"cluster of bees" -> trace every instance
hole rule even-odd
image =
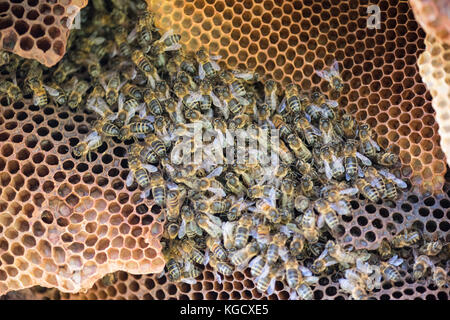
[[[125,142],[128,146],[129,175],[126,180],[127,187],[137,184],[141,189],[144,202],[152,195],[154,203],[164,209],[166,224],[162,240],[167,275],[170,280],[194,283],[201,272],[201,266],[209,264],[214,270],[217,280],[249,267],[258,291],[273,293],[276,280],[285,280],[291,291],[291,298],[314,299],[312,287],[317,284],[320,275],[334,273],[340,275],[340,288],[356,299],[366,299],[370,291],[379,288],[384,281],[399,281],[398,267],[406,264],[395,250],[408,247],[418,254],[412,275],[417,279],[424,278],[431,269],[433,282],[438,286],[446,286],[446,271],[432,261],[440,251],[448,251],[448,245],[439,240],[423,240],[417,230],[407,230],[395,236],[392,242],[383,241],[377,253],[345,247],[335,241],[339,232],[341,215],[352,215],[351,198],[358,194],[373,202],[384,199],[395,200],[399,191],[408,185],[388,170],[399,165],[398,156],[379,147],[369,125],[359,123],[319,91],[305,92],[293,82],[283,87],[278,83],[246,71],[232,71],[217,65],[218,56],[212,56],[203,48],[196,52],[188,52],[179,44],[180,36],[170,31],[161,36],[154,24],[154,17],[147,9],[146,1],[115,1],[107,8],[103,1],[94,1],[82,13],[82,29],[71,32],[68,54],[55,68],[48,69],[29,61],[12,66],[11,74],[19,70],[17,78],[23,79],[24,94],[33,94],[35,105],[44,106],[51,100],[54,104],[72,109],[83,108],[98,115],[90,133],[72,149],[74,157],[88,157],[108,139],[116,143]],[[213,161],[212,150],[223,150],[236,142],[230,130],[254,128],[251,138],[261,144],[269,142],[267,134],[279,134],[279,144],[266,146],[279,160],[275,166],[264,166],[259,163],[232,163],[222,157],[220,163]],[[316,73],[328,81],[332,90],[340,93],[344,87],[336,60],[330,68]],[[22,93],[13,75],[10,81],[0,83],[0,92],[12,100],[21,99]],[[199,163],[187,160],[186,154],[174,164],[174,149],[189,144],[191,154],[200,153],[203,160]],[[210,133],[209,138],[197,145],[188,124],[201,125],[201,134]],[[245,148],[236,151],[260,159],[265,156],[255,149]],[[10,70],[10,62],[2,67]],[[12,56],[0,57],[12,61]]]

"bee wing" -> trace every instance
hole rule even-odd
[[[220,71],[221,69],[219,65],[213,60],[210,60],[210,63],[212,67],[215,71]],[[221,58],[217,58],[216,60],[217,60]],[[221,56],[216,56],[219,57]]]
[[[333,109],[334,109],[338,108],[339,104],[336,100],[331,100],[327,99],[326,102],[327,105]]]
[[[385,177],[392,180],[394,182],[402,189],[407,188],[407,185],[403,180],[399,179],[393,174],[385,170],[380,169],[378,172]]]
[[[146,169],[147,171],[152,172],[157,172],[158,170],[158,168],[150,164],[142,164],[142,167]]]
[[[133,171],[130,170],[129,174],[127,175],[126,182],[126,186],[129,187],[133,184],[134,178]]]
[[[174,44],[165,48],[164,51],[174,51],[179,50],[182,46],[181,44],[177,43],[175,44]]]
[[[277,112],[280,113],[281,113],[286,109],[286,105],[287,103],[286,97],[284,97],[280,104],[277,108]]]
[[[269,287],[268,285],[267,293],[270,295],[272,295],[274,291],[275,287],[276,278],[275,277],[271,279],[270,282]]]
[[[320,70],[316,70],[316,74],[321,78],[326,80],[329,81],[331,80],[331,75],[328,71],[324,70],[318,71]]]
[[[347,292],[350,293],[352,292],[354,285],[347,279],[339,279],[339,284],[342,289]]]
[[[330,71],[333,75],[338,76],[339,76],[339,65],[337,61],[338,60],[334,60],[334,62],[333,63]]]
[[[219,188],[208,188],[208,191],[214,192],[215,196],[222,198],[226,196],[226,194],[224,190]]]
[[[379,145],[374,140],[370,138],[369,140],[372,145],[376,150],[378,152],[381,150]]]
[[[206,178],[212,178],[218,176],[222,173],[223,169],[224,168],[220,166],[216,168],[213,171],[208,174]]]
[[[315,276],[309,276],[304,279],[305,283],[305,284],[310,285],[314,285],[318,283],[319,279],[319,277]]]
[[[202,64],[199,64],[199,77],[202,81],[205,78],[206,74]]]
[[[43,85],[46,90],[50,95],[54,97],[59,95],[59,91],[58,90],[44,84],[45,85]]]
[[[186,232],[186,222],[183,218],[181,225],[180,223],[180,226],[178,234],[178,238],[181,239],[185,236]]]
[[[214,105],[220,108],[222,107],[222,104],[218,97],[214,94],[215,93],[211,91],[209,94],[211,98]]]
[[[249,267],[252,268],[264,258],[262,256],[258,256],[254,258],[249,262]]]
[[[339,193],[342,195],[354,195],[359,192],[358,188],[349,188],[341,190],[340,191]]]
[[[304,277],[308,277],[313,275],[312,274],[311,270],[310,270],[307,268],[303,266],[299,266],[298,268],[301,272]]]
[[[169,30],[163,34],[163,35],[160,39],[160,40],[158,41],[163,42],[168,38],[174,34],[174,33],[173,29],[171,29]]]
[[[128,34],[127,38],[127,42],[130,43],[134,41],[136,39],[137,35],[137,26],[134,27],[132,31]]]
[[[321,216],[320,214],[317,220],[317,224],[318,228],[322,228],[323,227],[325,222],[324,215],[321,214]]]
[[[340,215],[347,215],[349,213],[346,207],[341,206],[339,203],[330,203],[330,207],[334,210]]]
[[[325,258],[325,257],[328,253],[328,249],[324,249],[320,255],[317,259],[320,259],[318,260]]]
[[[234,72],[235,77],[246,80],[247,81],[251,80],[251,78],[252,80],[254,75],[252,73],[238,72]]]
[[[192,285],[196,284],[197,281],[193,278],[182,278],[181,281],[182,282]]]
[[[366,157],[360,153],[358,152],[356,152],[356,155],[361,161],[364,165],[368,166],[372,165],[372,164],[371,160]]]
[[[402,264],[403,263],[403,259],[398,257],[398,255],[394,255],[391,259],[388,260],[388,263],[394,266],[398,266]]]
[[[328,162],[326,161],[323,162],[326,176],[330,181],[332,178],[332,171],[330,166]]]
[[[215,271],[214,273],[215,275],[216,280],[220,285],[222,283],[222,279],[220,275]]]
[[[215,56],[210,56],[210,59],[213,60],[218,60],[222,58],[222,56],[220,55],[213,55]]]
[[[298,295],[296,290],[292,290],[292,291],[289,297],[289,300],[298,300]]]
[[[191,103],[199,101],[202,99],[202,95],[198,92],[191,92],[187,99],[187,103]]]
[[[235,97],[239,102],[241,105],[246,106],[250,104],[250,102],[246,99],[240,96],[235,96]]]

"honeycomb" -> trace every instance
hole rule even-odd
[[[436,38],[427,35],[425,41],[427,50],[420,56],[420,58],[418,62],[420,73],[424,81],[427,85],[433,97],[433,106],[436,111],[436,121],[441,124],[439,132],[442,138],[441,144],[443,149],[448,155],[450,151],[450,129],[447,124],[450,116],[448,112],[450,92],[450,86],[449,82],[450,72],[450,45],[441,41]]]
[[[361,248],[376,249],[383,238],[391,239],[393,235],[410,226],[420,229],[427,237],[438,233],[449,242],[450,177],[446,176],[445,154],[439,145],[440,139],[430,92],[422,81],[417,64],[418,57],[425,49],[425,34],[416,21],[407,1],[242,1],[167,1],[151,2],[161,29],[171,28],[182,34],[182,40],[191,50],[207,44],[224,57],[221,62],[231,67],[251,68],[285,83],[291,79],[306,89],[317,87],[326,92],[327,84],[314,74],[314,70],[330,65],[334,57],[340,62],[346,87],[339,101],[341,106],[375,128],[382,146],[393,145],[402,160],[401,174],[409,181],[410,190],[403,193],[396,202],[368,203],[363,200],[353,200],[354,216],[343,221],[344,231],[339,240]],[[44,108],[44,114],[25,102],[1,108],[0,125],[0,173],[2,177],[1,212],[8,210],[7,218],[0,221],[1,230],[12,230],[21,235],[26,233],[17,222],[26,208],[33,208],[28,224],[35,226],[45,210],[49,211],[50,199],[57,198],[73,209],[86,198],[105,205],[97,211],[110,215],[107,233],[102,233],[111,243],[105,254],[113,250],[114,237],[118,233],[135,235],[124,226],[141,229],[143,234],[154,231],[156,240],[162,229],[158,207],[140,203],[137,190],[129,190],[123,186],[128,171],[122,164],[124,151],[101,153],[90,163],[76,163],[67,152],[59,154],[55,165],[47,162],[52,150],[67,150],[68,145],[75,145],[87,132],[87,114],[64,114],[53,107]],[[221,284],[215,282],[211,267],[206,267],[197,284],[171,283],[164,277],[129,274],[153,272],[125,268],[122,261],[110,259],[100,275],[91,278],[90,284],[97,280],[91,289],[80,293],[76,290],[36,288],[9,293],[5,298],[90,299],[287,299],[290,295],[281,282],[276,283],[276,294],[268,296],[257,291],[248,271],[236,272]],[[448,289],[439,289],[428,283],[413,282],[409,275],[411,270],[406,270],[403,281],[373,291],[376,299],[448,299]],[[49,224],[40,222],[45,229],[44,237],[36,240],[53,244],[54,230],[87,234],[77,228],[85,223],[61,215]],[[336,278],[328,276],[322,278],[314,289],[315,299],[347,299],[348,295],[341,292]],[[374,3],[379,4],[382,14],[382,30],[366,30],[366,7]],[[8,239],[1,255],[3,276],[14,280],[25,276],[26,272],[9,273],[3,256],[11,261],[10,254],[16,241]],[[29,153],[25,160],[17,158],[29,139],[40,146],[41,161],[35,162]],[[105,274],[120,269],[130,272],[117,272],[117,283],[106,287],[99,278]],[[53,274],[46,273],[28,285],[8,288],[14,290],[38,284],[44,287],[59,287],[44,280]],[[31,179],[22,172],[29,162],[36,170]],[[162,268],[158,249],[152,262]],[[51,149],[44,141],[51,130]],[[50,172],[42,176],[37,172],[41,166]],[[69,188],[69,193],[58,194],[62,185]],[[11,152],[7,157],[2,154],[5,144]],[[57,131],[62,137],[58,140],[52,137]],[[29,180],[33,180],[34,190],[28,188]],[[40,265],[33,264],[31,269],[42,270]],[[25,201],[20,201],[20,194],[28,195]],[[114,223],[119,216],[127,222]],[[14,260],[30,262],[15,255]],[[33,119],[38,115],[42,118],[39,123]],[[28,252],[40,252],[38,246]],[[27,233],[33,237],[35,229]],[[58,220],[68,224],[58,225]]]
[[[19,0],[2,0],[0,3],[0,31],[1,49],[13,52],[25,58],[35,59],[41,63],[49,67],[54,65],[65,55],[67,40],[74,20],[79,11],[87,4],[87,0]]]
[[[413,185],[420,185],[424,192],[439,191],[443,186],[446,169],[445,154],[439,145],[438,124],[435,120],[430,94],[420,77],[417,66],[418,55],[425,50],[424,38],[425,34],[416,21],[408,1],[365,1],[316,0],[295,1],[249,0],[243,1],[227,0],[209,1],[201,0],[168,0],[160,1],[148,0],[151,10],[155,12],[157,26],[162,30],[172,29],[181,35],[181,40],[191,51],[201,46],[209,46],[210,51],[222,55],[221,63],[229,67],[255,70],[260,74],[286,83],[293,81],[300,84],[305,91],[319,87],[323,93],[329,89],[327,83],[314,73],[330,65],[335,58],[340,62],[341,70],[346,86],[338,101],[350,113],[373,126],[379,137],[379,142],[384,148],[391,144],[395,152],[399,154],[403,165],[402,170],[405,177],[411,178]],[[377,4],[381,11],[381,30],[367,28],[367,6]]]
[[[75,292],[92,287],[94,282],[108,273],[120,270],[141,274],[160,272],[165,265],[160,253],[159,237],[164,227],[158,219],[161,210],[141,202],[140,192],[124,186],[127,173],[123,159],[125,152],[124,146],[117,146],[90,163],[77,163],[68,148],[75,145],[88,130],[87,115],[69,113],[49,105],[40,109],[27,100],[10,105],[1,105],[0,117],[0,293],[38,285],[57,288],[62,291]],[[109,148],[105,143],[103,149]]]
[[[415,13],[417,21],[418,21],[428,34],[432,35],[442,41],[449,43],[450,41],[450,7],[448,1],[444,0],[412,0],[411,3],[412,8]]]

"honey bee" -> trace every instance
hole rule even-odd
[[[345,143],[343,151],[344,157],[344,163],[346,174],[346,180],[349,181],[354,179],[358,176],[359,172],[358,159],[366,166],[371,166],[372,162],[366,157],[358,152],[355,143],[349,140]],[[373,167],[368,167],[375,169]],[[379,194],[384,194],[384,192],[382,193]]]
[[[195,278],[199,277],[201,274],[201,270],[195,266],[191,264],[187,271],[182,272],[182,274],[181,281],[192,285],[196,283],[196,282]]]
[[[392,249],[389,242],[385,237],[381,242],[379,248],[378,247],[378,252],[380,256],[383,260],[385,260],[391,257],[393,253],[392,254]]]
[[[166,260],[166,267],[168,272],[168,276],[170,281],[179,281],[181,277],[181,268],[180,264],[173,258],[171,257],[167,259]]]
[[[140,45],[144,48],[148,47],[147,46],[153,39],[152,31],[154,30],[154,15],[146,9],[143,13],[141,12],[135,28],[131,32],[128,36],[127,41],[132,42],[138,36],[138,41]]]
[[[145,189],[150,185],[150,179],[149,172],[155,172],[158,170],[155,166],[148,164],[143,163],[138,156],[134,154],[129,154],[128,160],[130,171],[126,179],[126,184],[129,188],[132,184],[135,178],[138,184],[138,185]]]
[[[338,142],[342,141],[341,139],[336,133],[330,120],[322,118],[320,121],[319,125],[319,129],[321,133],[322,143],[325,145],[329,145]]]
[[[269,295],[273,294],[277,277],[281,275],[282,269],[278,267],[280,266],[274,265],[265,268],[265,270],[260,276],[255,279],[256,283],[256,287],[259,292],[263,293],[267,291]]]
[[[305,237],[301,234],[303,233],[295,233],[294,236],[293,236],[289,246],[289,251],[291,255],[296,256],[300,255],[304,249],[305,247]]]
[[[384,195],[386,197],[394,200],[397,194],[396,189],[396,187],[403,189],[407,189],[407,183],[402,180],[398,178],[393,174],[385,170],[381,169],[377,171],[380,172],[378,173],[385,177],[385,181],[386,191]]]
[[[278,106],[278,93],[280,90],[279,84],[275,81],[271,79],[268,79],[264,84],[265,102],[269,107],[272,112],[276,110]]]
[[[319,239],[319,231],[316,226],[316,217],[312,209],[308,207],[307,211],[306,209],[303,216],[302,216],[300,224],[303,232],[303,235],[308,242],[311,243],[316,243]]]
[[[195,220],[195,216],[193,212],[188,205],[183,205],[181,208],[181,216],[182,220],[179,231],[178,236],[181,240],[186,234],[188,236],[187,237],[192,239],[196,236],[201,236],[203,232]]]
[[[384,276],[386,281],[396,282],[401,280],[401,276],[399,272],[396,267],[397,267],[403,263],[403,259],[397,257],[399,256],[395,255],[393,257],[386,262],[382,261],[381,264],[381,271]]]
[[[413,275],[414,279],[418,280],[423,277],[424,277],[428,269],[429,268],[433,268],[434,266],[429,257],[425,255],[421,255],[417,257],[416,258],[413,267]]]
[[[245,192],[246,188],[242,183],[237,176],[237,175],[232,172],[228,172],[225,176],[226,182],[226,186],[230,191],[236,195],[243,195]]]
[[[318,282],[319,278],[312,275],[312,272],[308,269],[304,267],[299,266],[300,272],[297,273],[299,277],[298,283],[291,294],[289,298],[290,300],[294,300],[298,298],[298,297],[303,300],[310,300],[314,299],[314,294],[310,286],[315,284]]]
[[[397,155],[393,153],[389,152],[386,152],[382,153],[378,153],[375,158],[375,161],[380,165],[388,167],[391,167],[399,163],[399,159]]]
[[[212,238],[213,237],[208,237],[206,240],[206,244],[208,248],[213,255],[213,256],[219,260],[224,261],[227,259],[227,253],[220,243],[220,240]]]
[[[70,82],[72,85],[70,86],[71,88],[70,94],[69,94],[67,103],[69,107],[73,110],[79,107],[81,104],[83,100],[85,94],[90,87],[90,86],[86,81],[82,80],[78,80],[77,78],[73,77]]]
[[[22,99],[22,92],[18,86],[14,77],[13,81],[4,80],[0,81],[0,92],[6,94],[9,103]]]
[[[300,180],[300,188],[304,196],[312,198],[315,198],[317,195],[316,189],[314,187],[314,183],[310,176],[306,175],[304,175]]]
[[[158,163],[158,159],[157,155],[153,152],[153,150],[144,144],[140,143],[134,143],[129,146],[129,153],[132,153],[138,155],[143,161],[147,163],[154,164]]]
[[[228,85],[231,92],[236,99],[238,99],[247,95],[247,92],[243,83],[241,79],[248,80],[253,77],[253,74],[246,72],[235,71],[223,70],[219,77]],[[248,105],[248,102],[243,104]],[[242,100],[239,101],[242,102]]]
[[[320,131],[310,123],[306,117],[298,116],[295,121],[297,130],[305,139],[306,143],[311,146],[315,145],[318,141],[318,139],[321,135]]]
[[[147,107],[152,115],[162,115],[163,111],[163,108],[161,103],[157,97],[156,93],[151,89],[146,89],[144,92],[144,102],[146,103]]]
[[[114,119],[114,124],[120,128],[129,123],[131,119],[142,107],[135,99],[129,99],[125,101],[125,97],[121,94],[119,95],[118,104],[118,111]]]
[[[182,114],[182,105],[186,106],[186,108],[190,110],[195,109],[202,97],[199,93],[194,92],[190,92],[186,86],[179,82],[178,82],[173,85],[173,90],[175,94],[178,98],[178,104],[177,102],[176,112]]]
[[[229,208],[229,203],[226,201],[216,200],[216,198],[210,198],[212,199],[204,200],[199,200],[195,202],[195,206],[196,210],[197,210],[204,213],[214,214],[218,214],[226,212]]]
[[[216,259],[217,258],[211,257],[209,261],[210,266],[214,269],[216,278],[219,284],[222,283],[221,277],[216,273],[220,273],[226,276],[231,276],[234,270],[234,268],[227,263]]]
[[[358,283],[351,281],[347,279],[339,279],[339,284],[343,291],[349,293],[354,300],[367,300],[368,296],[367,292],[364,287],[363,287]]]
[[[324,167],[326,176],[330,181],[333,177],[334,178],[338,179],[345,174],[345,168],[343,162],[343,157],[336,157],[334,150],[329,146],[323,146],[320,151],[320,156],[323,162]]]
[[[360,178],[356,180],[356,185],[362,195],[367,199],[373,202],[377,202],[380,198],[380,195],[377,189],[372,186],[366,179]]]
[[[118,101],[119,96],[119,92],[120,90],[126,82],[121,82],[120,78],[120,74],[116,73],[111,73],[104,78],[100,78],[99,81],[105,91],[105,99],[107,103],[111,106]],[[105,79],[109,79],[107,83]]]
[[[164,207],[166,200],[166,187],[165,182],[160,172],[155,171],[151,174],[150,178],[151,190],[155,204],[156,204],[161,207]]]
[[[128,42],[126,31],[124,27],[119,25],[115,30],[114,33],[114,38],[117,45],[122,56],[129,57],[131,56],[131,48]]]
[[[158,57],[158,59],[164,59],[159,62],[159,66],[160,64],[165,62],[165,59],[161,57],[165,52],[170,51],[175,51],[181,49],[181,44],[179,44],[179,40],[181,39],[181,35],[177,34],[174,34],[173,30],[168,30],[170,31],[165,32],[160,39],[155,41],[150,48],[150,54],[155,57]]]
[[[327,242],[325,247],[328,251],[329,255],[344,267],[348,268],[348,266],[354,266],[358,260],[362,261],[366,261],[371,255],[364,253],[352,252],[345,249],[339,244],[337,244],[331,240]]]
[[[419,242],[421,238],[421,237],[418,231],[409,231],[405,228],[402,232],[393,237],[391,243],[394,248],[410,247],[410,246],[415,244]]]
[[[294,132],[292,130],[291,128],[285,121],[282,116],[278,114],[274,114],[271,120],[277,130],[279,130],[281,139],[285,139]]]
[[[200,214],[198,218],[197,217],[197,222],[198,226],[202,229],[210,236],[214,238],[219,238],[222,234],[221,222],[220,219],[214,216],[205,214]]]
[[[230,262],[234,265],[238,267],[238,270],[241,270],[247,266],[249,261],[255,256],[259,253],[259,247],[256,242],[252,242],[248,244],[243,248],[238,250],[233,253],[230,258]]]
[[[132,121],[128,124],[121,127],[117,136],[118,139],[122,141],[126,141],[132,138],[136,139],[137,138],[145,138],[149,138],[145,136],[155,130],[151,122],[145,119],[138,118]],[[147,141],[145,142],[150,145]],[[156,153],[154,149],[152,150]],[[150,135],[151,137],[154,135]]]
[[[320,274],[326,271],[327,268],[337,263],[337,261],[332,258],[328,255],[328,250],[326,249],[324,250],[323,250],[321,254],[316,258],[311,266],[311,270],[316,274]]]
[[[329,82],[331,88],[336,91],[340,92],[343,90],[344,86],[343,81],[339,73],[339,67],[338,63],[335,59],[333,63],[329,70],[316,71],[316,74],[323,79],[324,79]]]
[[[95,150],[102,145],[103,142],[101,137],[98,133],[97,131],[94,131],[88,135],[85,139],[77,144],[73,149],[73,154],[77,157],[82,157],[86,155],[87,155],[88,159],[88,161],[91,161],[91,152]]]
[[[289,287],[291,288],[295,288],[298,286],[299,282],[299,265],[297,261],[294,257],[290,257],[285,263],[285,273],[286,281]]]
[[[433,272],[432,279],[436,285],[437,287],[441,288],[447,285],[448,285],[447,277],[447,273],[443,268],[434,266],[433,268]]]
[[[77,71],[79,67],[65,59],[63,59],[57,66],[56,70],[53,73],[53,77],[56,83],[60,85],[65,82],[65,81],[69,76]]]
[[[370,158],[375,158],[378,151],[379,152],[380,151],[380,147],[378,145],[372,138],[372,129],[366,124],[364,124],[359,127],[358,134],[360,141],[359,148],[360,146],[360,152],[366,156]]]
[[[234,237],[236,228],[238,222],[236,221],[230,222],[232,221],[227,221],[222,224],[223,236],[223,241],[224,247],[226,250],[230,250],[234,247],[235,239]]]
[[[321,228],[326,224],[332,231],[332,232],[336,232],[339,224],[339,221],[335,210],[331,207],[329,202],[324,199],[320,199],[316,201],[314,206],[316,210],[319,214],[319,217],[317,221],[318,227]]]
[[[145,144],[149,146],[150,148],[159,158],[164,159],[167,157],[167,150],[163,141],[162,141],[154,134],[150,134],[146,136],[145,140]]]
[[[286,86],[285,91],[285,97],[282,101],[278,109],[278,112],[281,113],[287,108],[289,111],[295,114],[299,114],[302,109],[301,99],[300,101],[299,87],[295,84],[291,83]]]
[[[202,81],[205,77],[206,77],[210,78],[215,76],[218,71],[220,71],[220,67],[217,63],[216,61],[222,58],[221,56],[211,56],[207,53],[205,48],[202,47],[197,51],[196,56],[199,63],[199,76]]]
[[[350,115],[346,114],[345,113],[342,117],[340,124],[341,129],[343,134],[345,138],[350,139],[352,139],[356,138],[356,134],[357,124],[355,118]]]
[[[0,54],[0,66],[7,65],[10,61],[10,53],[9,53],[5,51],[1,51]]]
[[[270,265],[276,262],[279,256],[280,257],[286,256],[287,252],[285,245],[287,240],[287,236],[283,233],[282,232],[275,234],[272,238],[272,239],[268,246],[266,254],[266,262]]]
[[[156,69],[152,64],[149,59],[143,52],[139,50],[135,50],[132,54],[131,59],[132,57],[132,60],[138,68],[140,70],[144,73],[152,89],[154,89],[156,84],[156,81],[161,81]]]
[[[258,200],[255,207],[249,208],[249,211],[254,211],[258,213],[260,213],[264,216],[272,223],[276,224],[281,222],[281,215],[279,211],[275,206],[276,204],[273,198],[263,198],[265,199]]]
[[[387,190],[386,189],[386,185],[385,180],[382,175],[378,172],[378,170],[373,167],[367,167],[364,172],[364,173],[366,177],[370,182],[371,186],[377,190],[379,195],[382,196],[386,195]]]
[[[439,254],[442,250],[444,246],[444,245],[441,240],[437,239],[438,240],[434,241],[427,242],[418,250],[422,253],[428,256],[435,256]]]
[[[253,223],[251,217],[247,215],[243,215],[239,220],[235,230],[234,242],[234,246],[238,249],[242,249],[247,243],[250,233],[250,228],[252,227]]]
[[[167,222],[169,223],[166,223],[163,235],[164,238],[171,239],[175,239],[178,235],[180,227],[177,223],[171,222]]]
[[[178,248],[179,248],[180,254],[185,255],[187,255],[188,259],[192,259],[195,262],[199,264],[206,265],[208,261],[208,259],[200,250],[195,247],[193,242],[190,240],[182,240]]]
[[[312,158],[312,154],[311,152],[306,146],[300,138],[295,134],[292,134],[287,137],[286,136],[286,141],[289,145],[290,149],[294,152],[295,156],[301,160],[307,162]]]
[[[53,99],[54,102],[60,106],[65,105],[67,102],[67,97],[66,93],[60,86],[55,83],[50,86],[44,84],[44,88]]]
[[[249,264],[251,275],[256,278],[260,276],[265,270],[266,263],[265,258],[263,255],[258,255],[258,256],[251,260]]]
[[[130,83],[125,83],[122,88],[121,91],[126,97],[129,97],[137,100],[138,101],[142,101],[144,95],[139,87]]]
[[[106,275],[101,279],[102,284],[106,287],[114,285],[117,281],[118,279],[116,273],[110,273]]]
[[[33,99],[33,104],[40,106],[44,106],[48,104],[48,100],[47,93],[44,87],[42,80],[42,75],[43,71],[36,64],[32,64],[25,80],[25,82],[34,94]]]
[[[331,208],[336,211],[339,215],[351,215],[352,209],[351,205],[348,201],[348,196],[354,194],[358,192],[358,188],[347,188],[349,189],[339,190],[331,190],[328,192],[327,199]]]

